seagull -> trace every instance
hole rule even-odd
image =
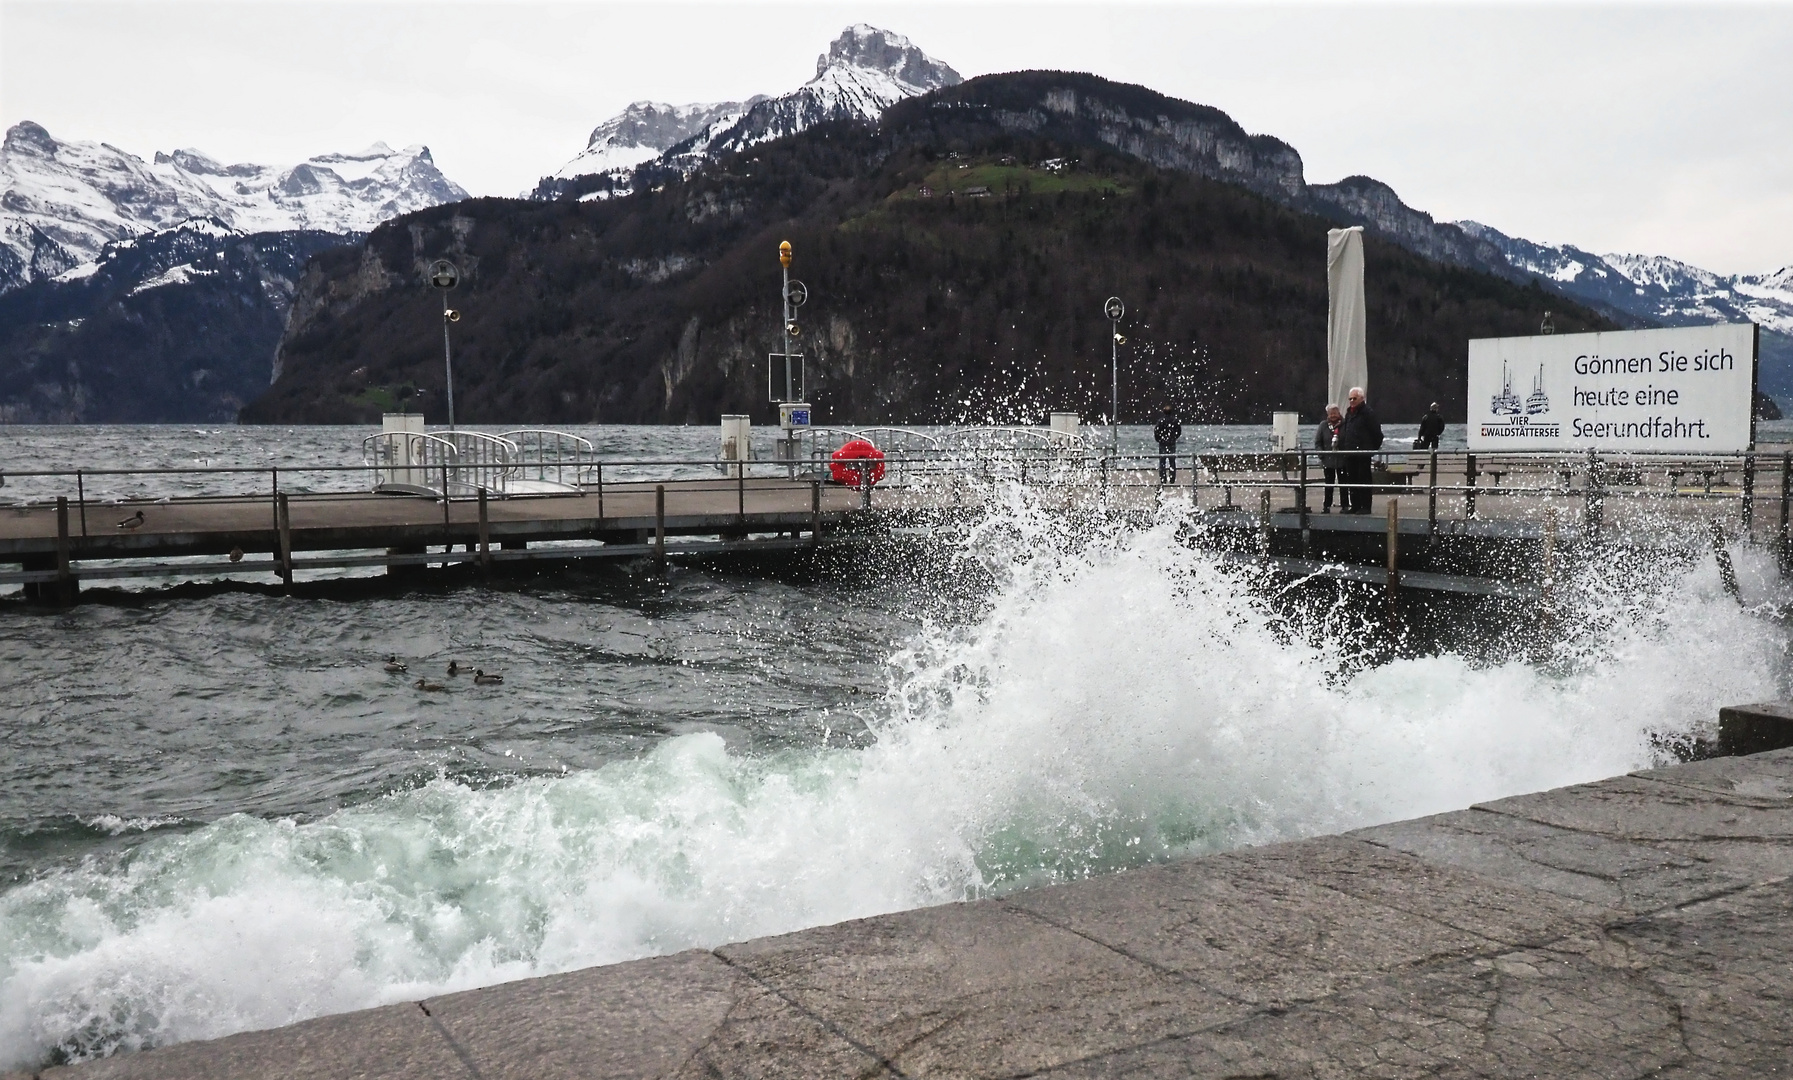
[[[420,677],[414,684],[417,689],[424,691],[434,692],[446,690],[442,684],[428,682],[424,679]]]
[[[447,668],[447,674],[452,677],[458,675],[462,669],[458,664],[458,660],[451,660]]]
[[[117,523],[117,527],[123,529],[136,529],[142,526],[146,519],[144,512],[140,508],[135,514],[122,520]]]
[[[474,682],[478,685],[492,685],[501,684],[504,680],[502,674],[489,674],[480,669],[475,669],[475,673]]]
[[[384,665],[384,669],[387,673],[396,674],[404,674],[407,670],[407,666],[403,663],[399,661],[395,654],[388,657]]]

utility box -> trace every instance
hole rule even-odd
[[[420,413],[388,413],[382,415],[382,435],[372,463],[377,467],[374,490],[423,490],[428,488],[428,478],[424,476],[422,449],[412,437],[426,434],[425,416]]]
[[[1272,431],[1272,445],[1277,450],[1286,452],[1299,449],[1301,444],[1298,412],[1274,412],[1273,416]]]
[[[780,426],[788,433],[797,429],[811,427],[811,405],[804,402],[784,402],[779,405]]]
[[[1072,412],[1054,412],[1049,415],[1049,429],[1052,435],[1067,439],[1074,439],[1078,437],[1080,430],[1080,423],[1079,414]]]
[[[751,430],[751,419],[749,415],[735,414],[726,414],[721,417],[719,459],[725,463],[722,467],[728,475],[741,475],[742,465],[729,466],[726,462],[746,462],[752,460]]]

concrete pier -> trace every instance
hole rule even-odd
[[[314,1078],[833,1077],[1775,1077],[1793,1072],[1793,749],[1715,759],[1507,799],[1433,817],[1162,865],[996,899],[899,913],[716,948],[592,969],[46,1071],[42,1079]]]

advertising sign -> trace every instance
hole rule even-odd
[[[1725,453],[1751,449],[1757,337],[1753,323],[1734,323],[1695,327],[1470,340],[1468,355],[1468,442],[1470,451],[1605,450],[1632,452]]]

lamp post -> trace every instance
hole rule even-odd
[[[459,321],[460,313],[448,305],[448,292],[458,284],[459,272],[455,265],[446,260],[436,260],[431,269],[430,284],[441,292],[442,301],[447,413],[449,430],[455,430],[452,358],[449,327],[450,323]]]
[[[1118,322],[1125,314],[1124,303],[1117,297],[1109,297],[1104,306],[1104,314],[1111,320],[1111,413],[1110,417],[1112,454],[1116,457],[1118,466],[1118,345],[1124,341],[1118,330]]]

